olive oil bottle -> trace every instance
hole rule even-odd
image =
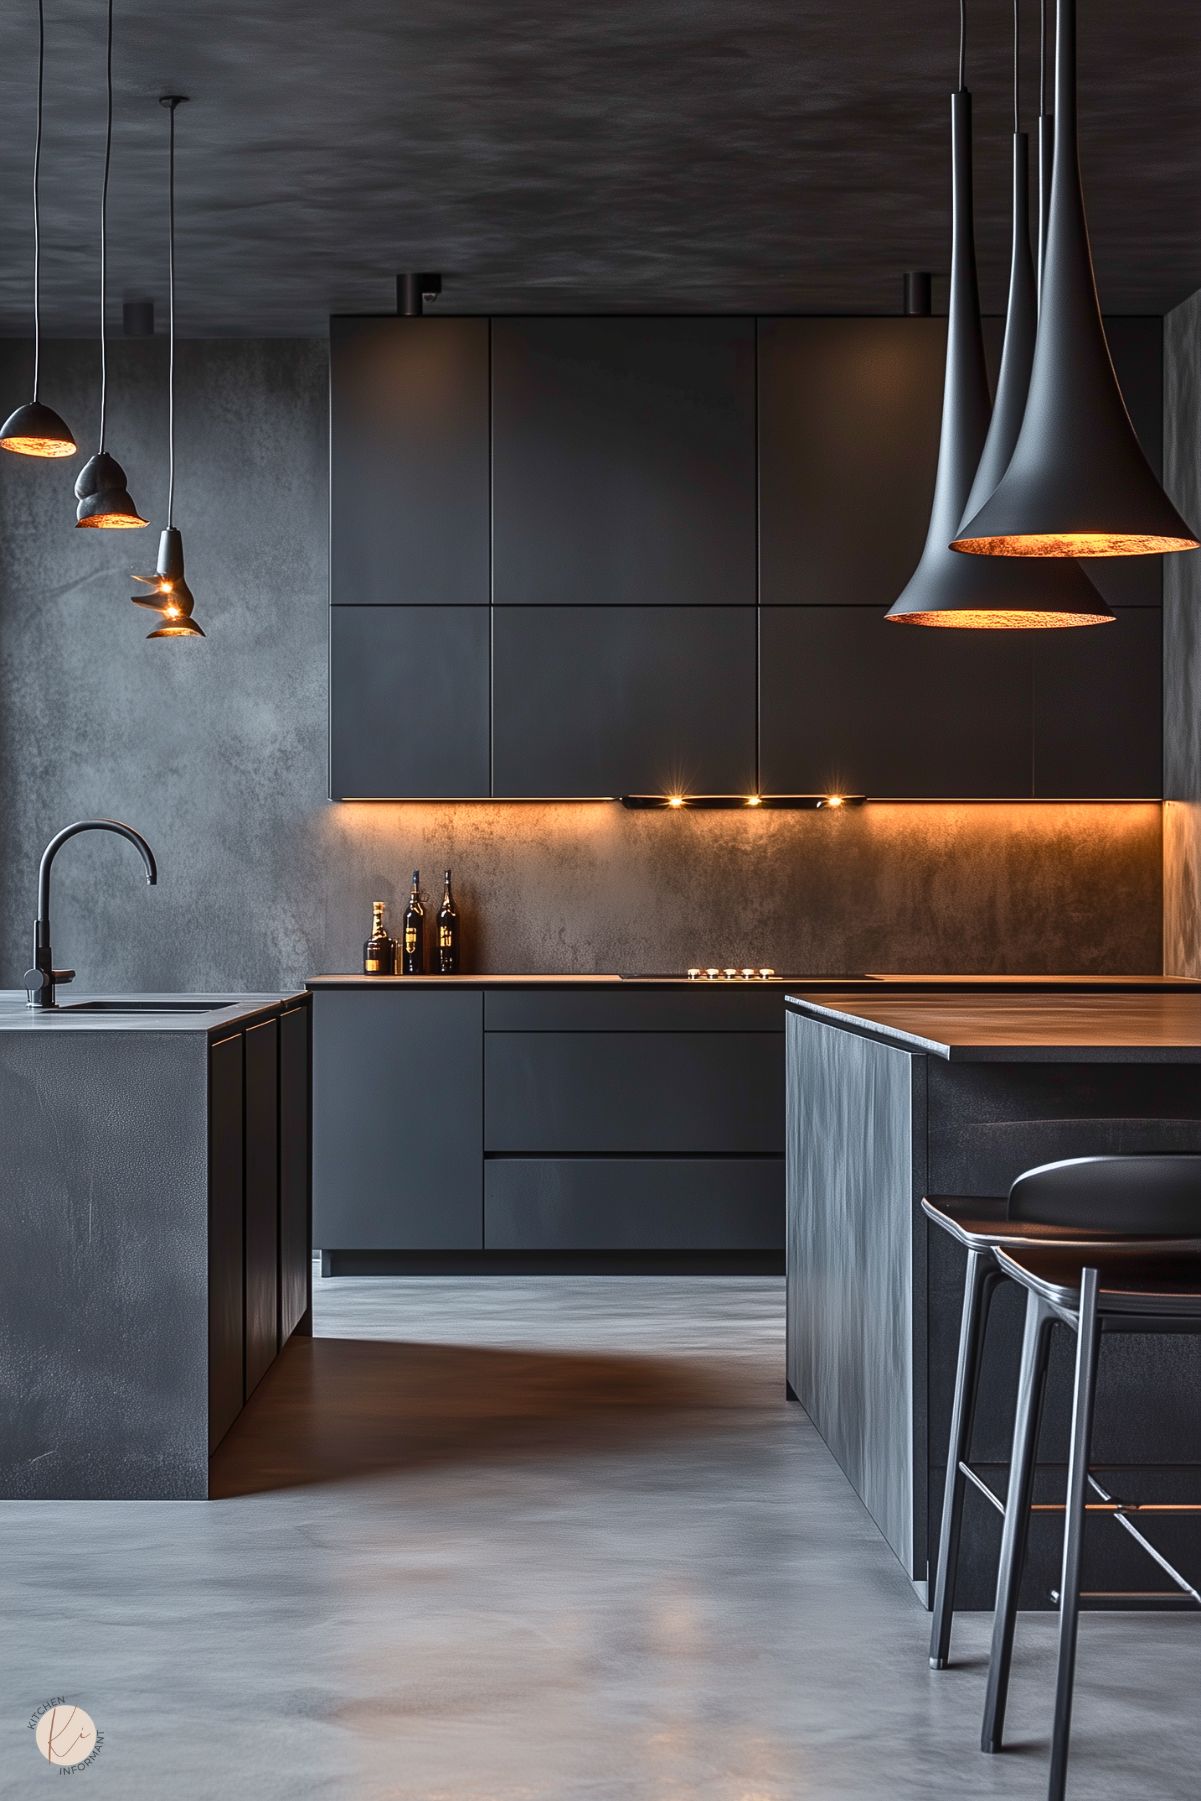
[[[385,927],[385,902],[375,900],[372,904],[372,920],[370,936],[363,946],[363,974],[368,975],[392,975],[394,968],[395,946]]]
[[[399,973],[410,975],[424,973],[425,963],[425,914],[420,898],[420,870],[414,870],[409,900],[403,918],[402,936],[399,942]]]
[[[444,894],[437,918],[437,965],[439,973],[445,975],[455,974],[459,971],[460,949],[460,923],[451,888],[451,870],[447,869],[444,876]]]

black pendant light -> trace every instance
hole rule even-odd
[[[74,486],[78,501],[76,522],[79,527],[111,529],[144,527],[148,522],[139,513],[128,491],[125,473],[120,464],[105,449],[107,393],[107,343],[106,320],[107,279],[107,207],[112,137],[113,91],[112,78],[113,0],[108,0],[107,13],[106,86],[107,103],[105,152],[102,185],[100,233],[100,334],[101,368],[99,451],[85,464]]]
[[[1040,311],[1029,391],[1021,430],[1009,464],[995,492],[958,532],[953,547],[979,557],[1056,558],[1145,554],[1197,548],[1198,539],[1169,501],[1144,456],[1127,413],[1109,353],[1096,290],[1078,162],[1076,98],[1076,0],[1057,0],[1057,23],[1052,172]]]
[[[1113,619],[1110,609],[1073,563],[1035,572],[989,560],[959,558],[948,548],[973,490],[989,493],[1008,459],[1020,421],[1033,344],[1035,299],[1029,248],[1026,137],[1014,128],[1014,211],[1009,307],[996,406],[990,423],[973,232],[971,96],[965,86],[965,6],[960,4],[959,90],[952,95],[952,239],[946,363],[938,466],[926,544],[915,572],[886,617],[891,622],[930,627],[969,629],[1011,629],[1092,624]]]
[[[168,487],[167,524],[161,535],[155,575],[133,577],[152,591],[145,596],[131,596],[132,603],[159,613],[162,623],[146,636],[151,639],[206,636],[193,617],[194,597],[185,579],[182,537],[173,522],[175,470],[175,113],[187,96],[163,96],[160,102],[169,112],[168,205],[169,342],[168,395]]]
[[[34,351],[32,399],[15,410],[0,428],[0,447],[16,453],[43,458],[58,458],[73,455],[77,448],[71,432],[59,414],[38,399],[40,364],[40,228],[39,195],[43,105],[44,33],[43,0],[38,0],[38,68],[35,138],[33,166],[33,236],[34,240],[33,287]]]

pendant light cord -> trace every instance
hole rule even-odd
[[[960,0],[959,9],[959,28],[958,87],[960,91],[964,90],[966,83],[966,55],[967,15],[966,0]]]
[[[1040,0],[1040,12],[1039,17],[1040,31],[1039,78],[1039,107],[1040,115],[1045,115],[1047,111],[1047,59],[1046,0]]]
[[[1019,14],[1020,0],[1014,0],[1013,7],[1013,132],[1016,137],[1020,132],[1020,18]]]
[[[112,137],[113,97],[112,67],[113,31],[113,0],[108,0],[107,15],[106,96],[107,103],[105,147],[101,200],[100,256],[100,331],[101,375],[99,452],[103,454],[105,447],[107,384],[106,296],[107,290],[107,213]]]
[[[167,516],[167,527],[173,526],[173,512],[175,481],[175,117],[176,107],[173,102],[169,107],[169,355],[168,378],[168,427],[169,473]]]
[[[34,243],[33,276],[34,352],[32,398],[35,403],[38,397],[40,361],[40,222],[39,197],[43,104],[44,57],[44,11],[43,0],[38,0],[38,71],[35,140],[33,166],[33,237]]]

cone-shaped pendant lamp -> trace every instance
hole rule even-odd
[[[175,362],[175,112],[186,96],[164,96],[159,103],[169,111],[168,206],[169,344],[168,471],[167,525],[161,534],[156,573],[152,576],[134,576],[151,591],[143,596],[131,596],[131,603],[159,613],[162,623],[147,635],[148,640],[206,635],[192,617],[194,598],[184,576],[183,540],[173,521],[175,474],[174,388]]]
[[[1076,100],[1076,0],[1057,0],[1053,167],[1039,323],[1026,408],[1017,444],[1000,485],[955,537],[954,548],[980,557],[1051,558],[1150,554],[1196,548],[1199,541],[1166,496],[1142,453],[1125,407],[1109,353],[1096,290],[1078,163]]]
[[[1114,618],[1106,603],[1073,563],[1035,569],[990,560],[958,558],[949,546],[972,492],[990,493],[1010,454],[1022,414],[1034,337],[1035,297],[1029,247],[1026,138],[1014,130],[1014,209],[1009,307],[996,404],[990,424],[973,234],[970,95],[963,85],[964,63],[961,7],[960,88],[952,97],[952,242],[947,349],[939,459],[927,540],[918,567],[886,617],[893,623],[960,629],[1012,629],[1094,624]]]
[[[100,335],[101,371],[99,450],[85,465],[74,486],[78,501],[76,527],[112,529],[144,527],[148,522],[139,513],[128,491],[125,473],[120,464],[105,449],[107,397],[107,344],[106,321],[107,278],[107,200],[111,159],[113,92],[112,78],[113,0],[108,0],[107,13],[106,85],[107,99],[105,152],[102,184],[100,234]]]
[[[33,180],[33,231],[34,241],[33,286],[34,349],[32,399],[15,410],[0,428],[0,447],[19,454],[45,458],[59,458],[73,455],[77,447],[69,428],[57,413],[38,399],[40,363],[40,216],[39,207],[40,163],[43,107],[44,29],[43,0],[38,0],[38,68]]]

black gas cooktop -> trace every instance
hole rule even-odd
[[[632,982],[660,982],[687,983],[698,986],[723,985],[751,986],[772,984],[777,985],[803,986],[810,989],[837,989],[868,979],[861,976],[831,976],[815,977],[801,973],[781,973],[767,966],[746,968],[721,968],[713,967],[671,972],[633,973],[622,974],[620,980]]]

